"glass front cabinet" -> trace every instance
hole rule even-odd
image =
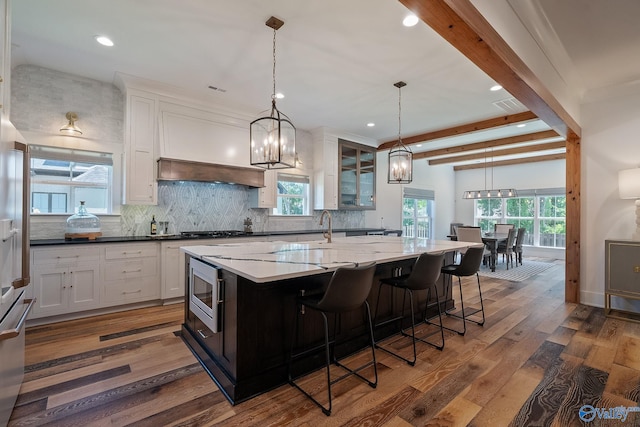
[[[339,174],[339,209],[375,209],[375,167],[376,149],[372,147],[359,144],[345,140],[339,139],[339,151],[340,155]]]

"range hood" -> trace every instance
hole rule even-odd
[[[158,175],[157,180],[214,182],[230,183],[254,187],[264,187],[264,170],[256,168],[234,166],[164,158],[158,159]]]

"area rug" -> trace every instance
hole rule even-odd
[[[482,276],[516,282],[521,282],[552,267],[555,264],[546,262],[534,261],[527,260],[523,260],[523,264],[516,267],[510,267],[508,271],[505,264],[499,263],[496,267],[496,271],[492,272],[488,267],[481,266],[478,274]]]

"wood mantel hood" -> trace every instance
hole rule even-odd
[[[264,170],[256,168],[207,163],[174,159],[160,158],[158,161],[158,175],[157,180],[213,182],[220,182],[237,184],[252,187],[264,187]]]

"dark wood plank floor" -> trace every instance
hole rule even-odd
[[[561,426],[586,425],[577,414],[582,405],[598,407],[637,406],[640,398],[640,324],[605,317],[602,309],[563,303],[564,265],[558,261],[554,267],[522,283],[481,278],[488,322],[482,327],[471,324],[466,335],[447,334],[444,352],[419,344],[419,359],[414,368],[378,350],[379,386],[374,390],[355,379],[344,380],[334,387],[334,414],[329,418],[295,389],[285,385],[242,404],[230,406],[178,336],[183,308],[182,304],[150,308],[31,328],[27,330],[26,376],[9,426],[57,425],[62,426],[128,426],[290,425],[301,426],[336,425],[405,426]],[[589,425],[640,426],[640,414],[631,413],[625,422],[596,420]],[[314,373],[302,380],[307,388],[322,392],[323,373]],[[408,353],[407,339],[393,338],[384,342]],[[474,281],[465,284],[465,300],[473,301]],[[368,352],[351,357],[364,360]]]

